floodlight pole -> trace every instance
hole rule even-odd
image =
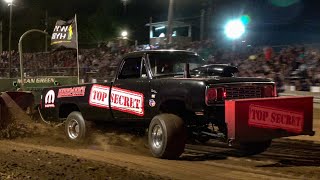
[[[12,64],[12,59],[11,46],[12,30],[12,9],[13,5],[12,2],[9,4],[10,8],[10,12],[9,27],[9,42],[8,47],[9,45],[8,49],[9,53],[9,78],[11,78],[12,74],[11,75],[12,71],[11,72],[12,66],[11,68]]]
[[[200,41],[203,41],[204,39],[204,35],[205,21],[205,14],[206,12],[203,8],[201,11],[200,29]]]
[[[3,51],[3,36],[2,35],[3,28],[2,24],[3,26],[2,21],[0,21],[0,53],[4,52]]]
[[[45,15],[45,33],[48,29],[48,10],[46,10]],[[46,34],[45,37],[45,52],[49,51],[48,50],[48,34]]]
[[[32,29],[27,31],[20,37],[18,47],[19,51],[20,65],[21,81],[21,87],[20,87],[23,92],[24,90],[24,70],[23,63],[22,52],[23,54],[22,49],[22,41],[25,36],[33,32],[37,32],[45,34],[47,37],[48,33],[47,32],[40,30],[36,29]]]
[[[167,41],[170,45],[172,42],[172,33],[173,27],[172,29],[173,17],[173,12],[174,0],[170,0],[169,4],[168,17],[168,21],[167,36]]]
[[[124,8],[124,10],[123,15],[126,16],[127,12],[127,10],[128,0],[121,0],[123,4]]]

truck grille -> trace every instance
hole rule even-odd
[[[258,98],[262,97],[261,87],[255,86],[243,86],[241,87],[226,87],[226,95],[227,95],[226,99],[237,99],[254,98]]]

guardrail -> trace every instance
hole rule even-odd
[[[308,92],[315,93],[319,93],[320,96],[320,86],[310,86],[310,91],[305,91]],[[297,87],[296,89],[296,86],[292,85],[285,85],[284,87],[286,92],[287,91],[296,91]]]
[[[313,96],[314,98],[314,103],[316,104],[320,104],[320,93],[305,92],[301,91],[287,91],[289,92],[279,93],[279,96]]]

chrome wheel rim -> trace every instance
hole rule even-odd
[[[79,135],[79,130],[80,132],[79,127],[79,123],[75,120],[73,119],[69,122],[68,127],[68,136],[72,139],[76,139]]]
[[[156,127],[155,125],[152,131],[152,145],[153,147],[158,149],[162,147],[163,141],[163,133],[162,129],[160,125],[156,125]]]

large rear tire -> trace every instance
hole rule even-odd
[[[154,117],[151,122],[149,126],[148,137],[148,142],[150,150],[153,156],[158,158],[167,159],[175,159],[179,158],[184,151],[186,140],[186,133],[183,120],[179,116],[172,114],[161,114]]]
[[[65,123],[65,132],[69,140],[77,142],[82,142],[86,139],[87,129],[87,125],[85,120],[80,112],[75,111],[69,114]]]

